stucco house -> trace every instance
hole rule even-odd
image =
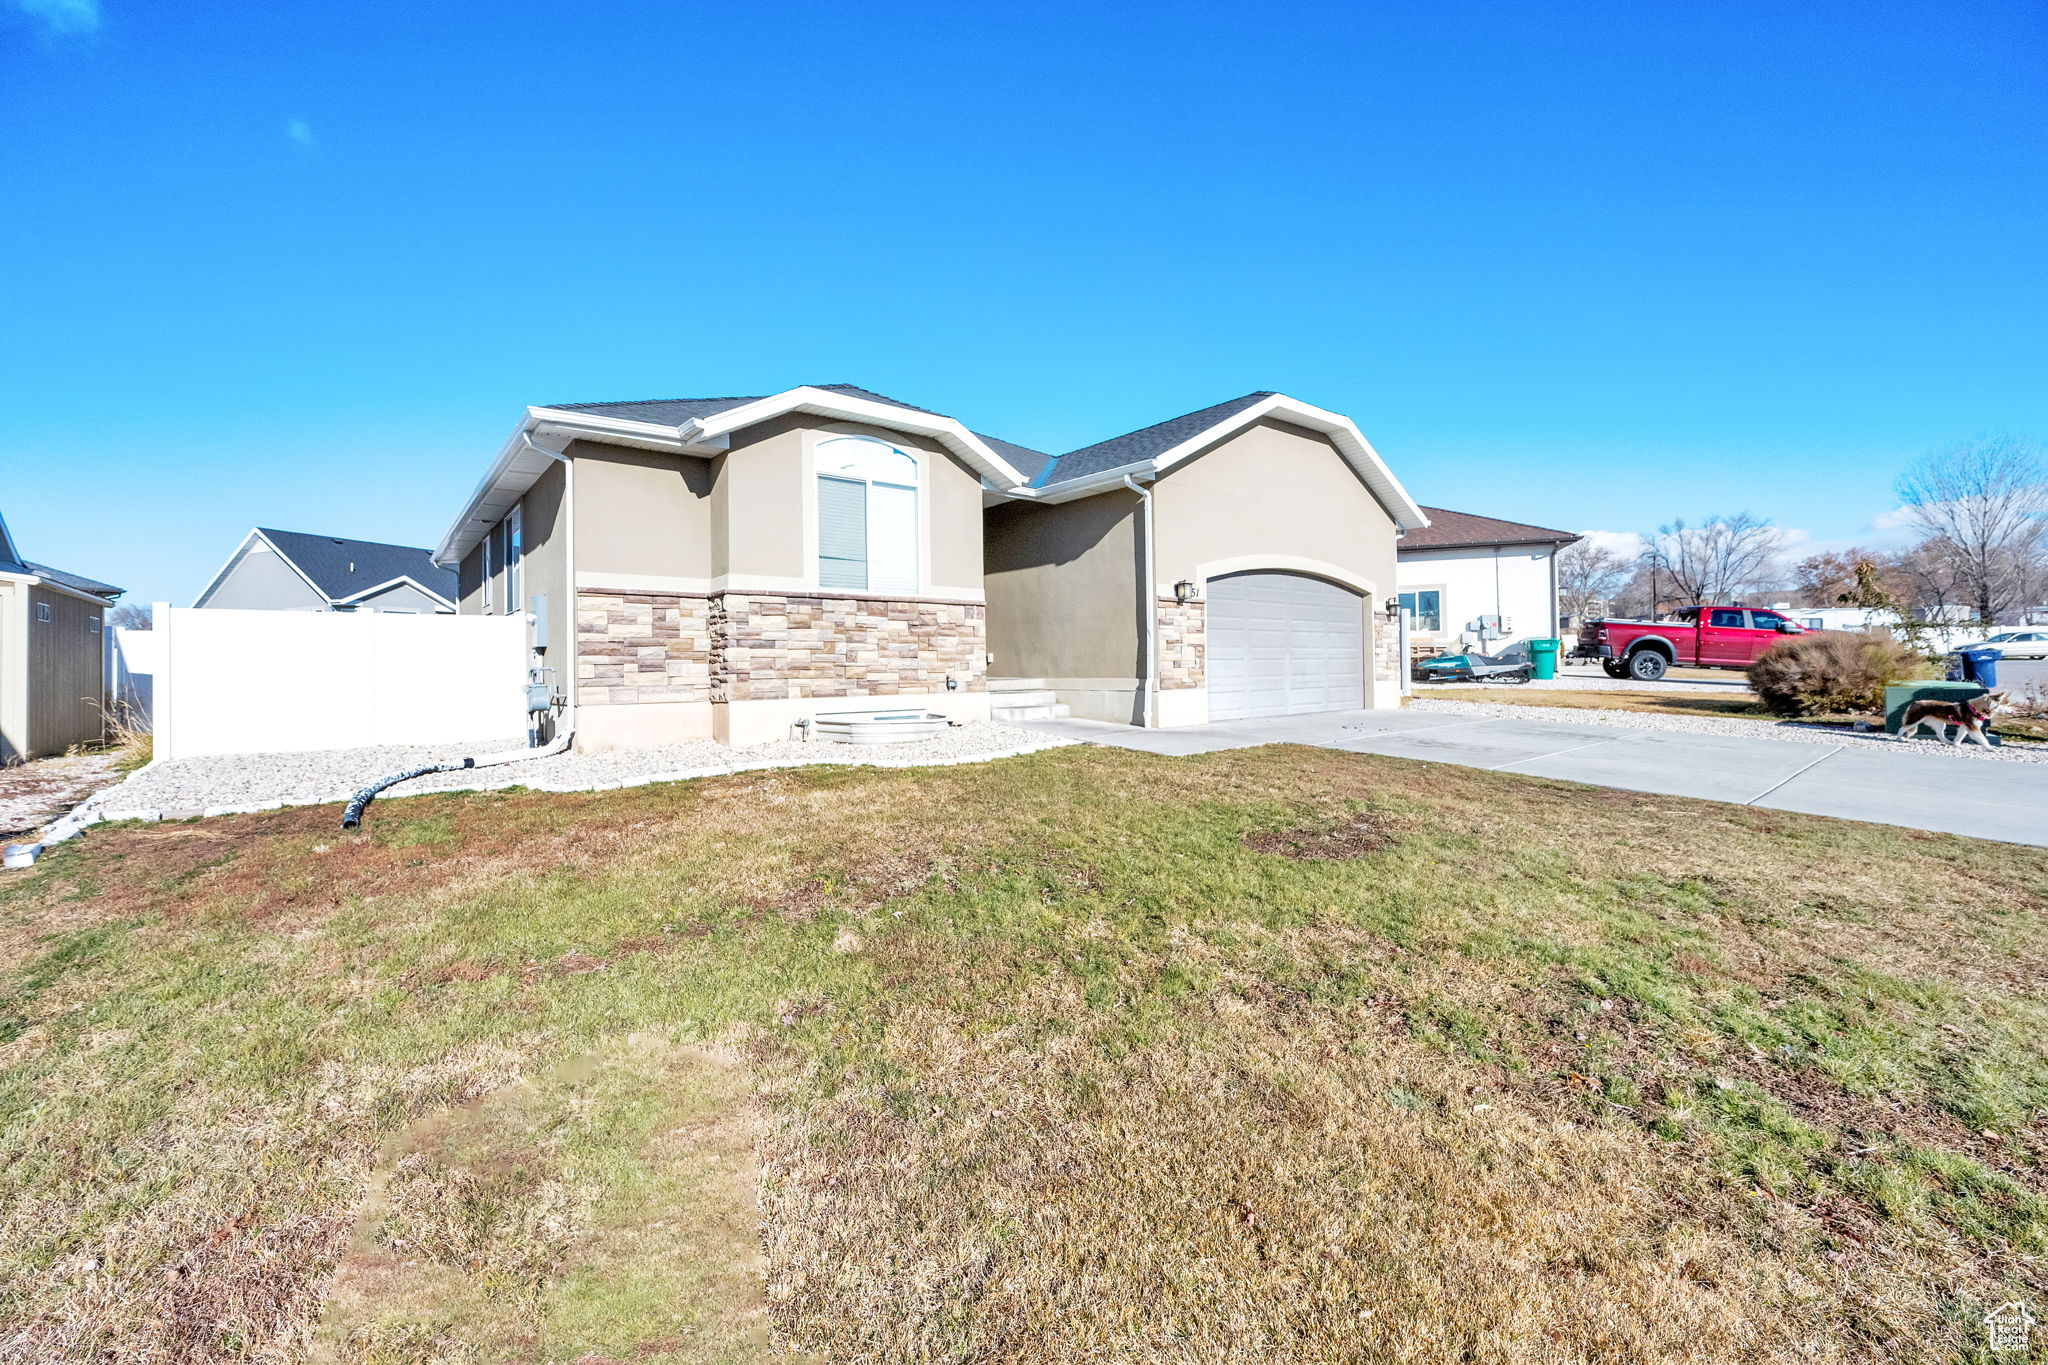
[[[5,524],[0,519],[0,763],[65,752],[71,745],[98,741],[104,734],[108,646],[106,613],[123,589],[22,559]]]
[[[1154,725],[1399,703],[1393,624],[1396,535],[1429,523],[1350,419],[1276,393],[1256,393],[1058,456],[973,431],[960,421],[849,385],[812,385],[763,396],[529,407],[433,556],[457,570],[461,612],[527,612],[536,663],[552,671],[581,748],[652,744],[710,737],[737,744],[782,737],[798,719],[860,709],[916,707],[963,719],[989,717],[992,691],[1011,708],[1059,704],[1082,716]]]
[[[1532,638],[1553,638],[1559,635],[1557,553],[1581,538],[1572,532],[1439,508],[1424,508],[1429,525],[1408,532],[1399,543],[1397,574],[1401,604],[1409,614],[1411,640],[1417,648],[1432,653],[1470,646],[1491,653],[1507,653]]]
[[[194,602],[194,607],[298,611],[371,611],[425,614],[454,614],[457,575],[436,563],[427,549],[331,536],[254,527]]]

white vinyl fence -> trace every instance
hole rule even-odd
[[[158,603],[154,609],[153,729],[156,758],[515,739],[525,733],[526,622],[522,617],[174,608]]]

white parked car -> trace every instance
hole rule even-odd
[[[1989,637],[1979,644],[1965,645],[1963,649],[1992,648],[1998,650],[2000,659],[2048,659],[2048,630],[2022,630],[2002,632]]]

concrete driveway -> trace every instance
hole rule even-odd
[[[1540,718],[1495,718],[1364,710],[1154,730],[1086,720],[1031,722],[1029,728],[1083,740],[1163,754],[1190,754],[1273,743],[1294,743],[1558,778],[1621,789],[1696,797],[2048,847],[2048,764],[1986,762],[1931,754],[1682,732],[1632,730]]]

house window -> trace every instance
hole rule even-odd
[[[482,578],[480,598],[483,614],[493,614],[498,587],[496,583],[497,543],[500,527],[495,525],[487,529],[482,541]]]
[[[516,613],[522,610],[521,584],[522,580],[523,508],[515,504],[505,522],[505,609],[507,613]]]
[[[49,623],[52,619],[52,613],[51,606],[47,603],[38,602],[35,608],[35,620],[40,623]]]
[[[88,632],[96,635],[101,633],[102,625],[100,616],[96,614],[87,616]]]
[[[1400,606],[1411,616],[1411,628],[1418,631],[1437,632],[1441,630],[1441,590],[1417,590],[1399,593]]]
[[[915,593],[919,586],[918,464],[914,457],[882,441],[864,437],[834,437],[817,444],[818,496],[818,580],[821,587],[888,593]]]

